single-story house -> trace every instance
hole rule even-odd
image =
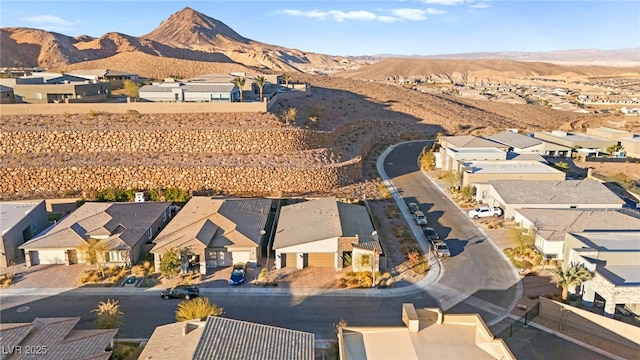
[[[597,128],[587,128],[585,134],[595,136],[602,138],[614,140],[618,140],[625,138],[632,137],[634,133],[624,130],[622,130],[605,127],[601,127]]]
[[[502,338],[495,338],[479,314],[443,314],[439,308],[433,308],[415,309],[414,305],[406,302],[402,307],[402,320],[405,326],[347,326],[338,328],[338,341],[340,353],[340,360],[381,359],[401,359],[405,360],[430,359],[516,359]]]
[[[635,230],[640,232],[640,214],[631,210],[625,209],[608,210],[604,209],[548,209],[524,208],[515,210],[515,222],[520,228],[533,230],[535,234],[534,245],[537,251],[547,258],[564,259],[564,252],[565,234],[569,232],[596,231]]]
[[[121,87],[125,80],[130,80],[135,82],[139,81],[139,76],[136,74],[128,72],[109,69],[95,69],[91,70],[76,70],[68,72],[67,74],[85,78],[91,80],[105,81],[110,83],[114,87]]]
[[[161,102],[231,102],[240,100],[240,92],[235,84],[229,83],[197,82],[168,81],[168,82],[157,83],[150,85],[144,85],[138,91],[140,98],[148,101]]]
[[[15,97],[13,88],[8,86],[2,85],[0,83],[0,104],[6,104],[15,103]]]
[[[27,266],[42,264],[62,264],[87,263],[86,249],[89,239],[94,239],[105,243],[108,250],[101,256],[106,265],[131,265],[137,263],[148,251],[149,246],[154,238],[164,227],[171,218],[171,202],[105,203],[97,203],[87,202],[61,220],[42,234],[20,246],[25,253]]]
[[[91,81],[84,78],[63,74],[56,77],[50,77],[45,75],[40,76],[36,75],[29,77],[16,79],[16,83],[13,87],[16,103],[39,103],[72,102],[101,102],[111,97],[111,87],[109,83],[105,82]]]
[[[2,359],[31,359],[35,358],[52,359],[99,360],[107,360],[112,358],[112,352],[105,349],[113,348],[115,336],[119,329],[93,329],[73,330],[82,317],[43,318],[38,317],[29,323],[6,323],[0,324],[0,339],[2,339]]]
[[[18,201],[0,202],[0,231],[1,235],[0,248],[0,268],[5,268],[13,264],[24,262],[24,254],[19,248],[19,246],[30,240],[49,227],[46,205],[44,200],[33,200],[31,201]]]
[[[583,231],[585,232],[566,233],[564,254],[566,261],[562,264],[565,269],[572,263],[582,264],[594,273],[593,279],[583,283],[581,292],[583,304],[593,306],[597,299],[596,294],[604,300],[604,315],[612,318],[616,310],[616,305],[623,305],[635,314],[640,316],[640,264],[638,260],[640,256],[640,231]]]
[[[606,149],[613,145],[617,145],[617,140],[613,140],[596,136],[579,133],[573,133],[556,130],[549,132],[535,132],[534,137],[544,141],[560,145],[574,149],[582,149],[593,150],[596,156],[598,156],[600,152],[606,152]]]
[[[544,164],[538,161],[525,161],[511,160],[509,161],[478,161],[466,162],[462,164],[461,173],[462,177],[461,182],[462,187],[470,186],[474,188],[475,192],[474,199],[480,203],[487,203],[489,196],[489,181],[494,180],[556,180],[560,181],[565,179],[565,173],[559,170]]]
[[[315,354],[314,334],[300,331],[248,322],[233,319],[211,316],[204,321],[194,320],[169,324],[156,327],[140,355],[138,359],[169,360],[177,359],[192,360],[231,359],[274,360],[314,360]]]
[[[438,152],[436,157],[440,159],[437,162],[436,167],[442,168],[444,170],[450,170],[454,172],[460,172],[464,162],[475,161],[492,161],[507,160],[507,152],[504,151],[497,148],[450,148],[445,151]]]
[[[208,268],[213,268],[227,266],[240,262],[256,264],[261,258],[261,244],[270,237],[267,235],[267,222],[271,209],[275,205],[273,200],[260,198],[237,199],[233,198],[215,198],[204,196],[195,196],[190,199],[157,237],[151,250],[157,269],[164,253],[169,250],[175,249],[179,251],[183,257],[183,272],[189,267],[196,267],[200,273],[206,274]]]
[[[463,135],[461,136],[447,136],[439,138],[441,164],[442,170],[454,170],[454,163],[462,159],[454,159],[451,152],[448,152],[449,149],[454,149],[469,148],[473,149],[484,148],[497,149],[506,153],[509,148],[509,146],[490,140],[479,137],[468,135]],[[476,150],[472,150],[472,153],[480,153],[474,157],[465,157],[465,160],[490,160],[496,155],[494,150],[494,154],[483,154],[483,151]],[[503,157],[494,160],[505,159]],[[490,156],[490,158],[486,158],[486,156]]]
[[[622,208],[625,202],[600,182],[595,180],[566,180],[562,181],[552,180],[491,180],[489,184],[489,197],[487,203],[491,206],[503,206],[505,218],[515,218],[515,209],[533,208],[557,209],[561,208],[574,209],[611,209]]]
[[[282,206],[274,239],[273,248],[276,253],[275,264],[278,269],[285,267],[295,267],[299,269],[309,266],[330,266],[339,269],[349,265],[349,258],[356,269],[360,268],[377,271],[386,266],[383,250],[379,243],[377,235],[366,208],[361,205],[344,203],[339,201],[334,197],[326,197]]]
[[[632,137],[619,139],[622,150],[625,154],[625,157],[636,158],[640,158],[640,135],[635,135]]]
[[[534,137],[521,134],[515,131],[505,131],[487,137],[487,139],[509,146],[509,151],[519,153],[539,153],[544,154],[544,144],[542,140],[534,138]]]

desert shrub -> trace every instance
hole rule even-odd
[[[93,118],[97,116],[103,114],[99,111],[95,111],[97,110],[90,109],[89,112],[89,117],[92,118]]]
[[[428,151],[423,154],[420,159],[420,164],[422,169],[426,171],[430,171],[435,169],[435,156],[432,151]]]
[[[131,109],[127,109],[126,112],[128,115],[132,115],[135,118],[139,118],[141,114],[137,110]]]
[[[14,279],[15,279],[15,274],[13,273],[8,273],[3,275],[0,278],[0,286],[4,287],[2,288],[7,288],[12,284]]]

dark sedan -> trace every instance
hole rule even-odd
[[[199,288],[195,286],[187,285],[180,285],[175,287],[162,290],[161,297],[165,299],[174,298],[180,298],[188,300],[197,297],[199,293]]]
[[[425,236],[428,241],[435,241],[440,239],[438,234],[433,228],[427,227],[423,229],[423,232]]]

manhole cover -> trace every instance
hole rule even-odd
[[[19,307],[16,311],[19,313],[25,312],[29,310],[31,308],[27,306],[21,306],[23,307]]]

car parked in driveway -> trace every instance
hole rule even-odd
[[[446,258],[451,256],[450,250],[447,244],[443,241],[436,241],[432,243],[433,249],[436,253],[439,258]]]
[[[189,285],[179,285],[172,288],[169,288],[162,290],[161,295],[162,299],[179,298],[188,300],[197,297],[199,293],[199,288],[195,286]]]
[[[244,283],[246,271],[246,264],[244,263],[237,263],[233,265],[229,282],[230,285],[238,285]]]
[[[412,214],[418,211],[420,211],[420,209],[417,203],[411,202],[412,203],[408,203],[408,207]]]
[[[428,241],[435,241],[440,239],[439,235],[438,234],[434,229],[430,227],[427,227],[423,229],[423,232],[425,236]]]
[[[486,217],[498,217],[502,215],[503,214],[503,210],[501,208],[497,207],[493,207],[483,206],[484,207],[479,207],[468,212],[469,217],[476,219]]]
[[[418,226],[426,226],[428,223],[427,219],[423,212],[421,211],[416,211],[414,214],[414,218]]]

